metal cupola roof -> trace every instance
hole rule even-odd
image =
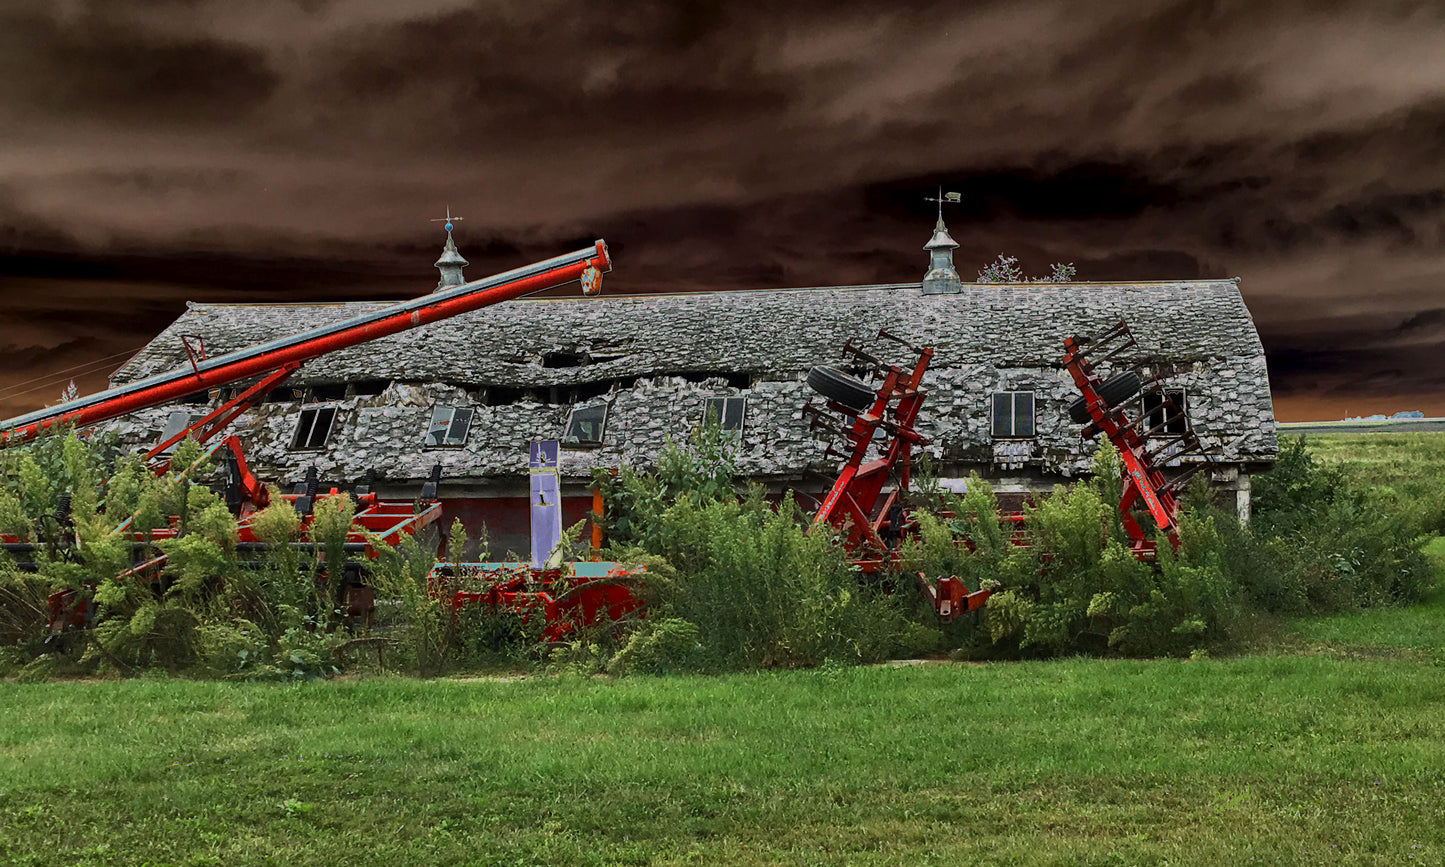
[[[469,264],[459,252],[454,242],[452,231],[448,226],[446,243],[442,254],[434,266],[440,268],[445,265],[452,265],[465,267]]]
[[[948,248],[957,248],[959,245],[950,236],[945,226],[940,213],[937,220],[931,241],[922,249],[929,250]]]

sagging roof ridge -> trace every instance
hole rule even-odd
[[[525,297],[512,300],[523,303],[590,302],[614,300],[659,298],[680,299],[721,296],[778,293],[865,291],[896,289],[921,289],[921,282],[887,284],[861,284],[841,286],[771,287],[765,288],[704,290],[698,291],[605,294],[600,297],[565,296]],[[1191,287],[1210,288],[1240,284],[1241,277],[1197,280],[1110,281],[1058,281],[991,282],[965,281],[960,285],[972,288],[1003,288],[1032,287],[1062,288],[1077,287],[1104,287],[1118,289],[1161,287],[1187,288]],[[336,301],[246,302],[205,302],[187,301],[187,309],[230,308],[340,307],[370,305],[387,306],[413,298]]]

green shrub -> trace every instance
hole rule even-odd
[[[879,660],[902,651],[913,651],[931,641],[933,636],[908,619],[906,602],[890,596],[857,573],[828,528],[809,533],[810,520],[787,496],[775,506],[756,488],[741,499],[733,490],[730,443],[715,425],[705,425],[687,449],[669,445],[658,458],[656,474],[639,474],[624,468],[615,479],[599,474],[597,480],[606,498],[615,558],[630,559],[639,549],[662,559],[667,564],[666,578],[649,571],[648,619],[682,621],[696,628],[701,651],[683,656],[704,670],[812,666],[827,660],[858,662]],[[619,665],[626,669],[632,656],[653,650],[652,625],[648,625]],[[669,626],[669,637],[684,626]]]
[[[1323,613],[1420,601],[1432,588],[1433,573],[1421,550],[1434,528],[1428,510],[1389,509],[1383,501],[1352,485],[1340,469],[1318,463],[1302,437],[1284,442],[1274,471],[1255,478],[1252,523],[1242,528],[1232,514],[1215,508],[1203,488],[1192,488],[1185,501],[1192,510],[1210,516],[1216,525],[1223,568],[1253,607],[1275,614]]]
[[[970,588],[999,585],[979,616],[979,627],[952,629],[962,655],[976,657],[1053,656],[1074,653],[1136,656],[1181,655],[1222,637],[1235,609],[1234,595],[1225,576],[1212,522],[1181,518],[1181,549],[1177,555],[1164,543],[1157,567],[1138,561],[1128,549],[1116,507],[1122,488],[1118,456],[1106,444],[1096,455],[1094,477],[1056,490],[1025,511],[1026,546],[1013,545],[1010,528],[999,519],[991,488],[979,479],[971,478],[963,498],[945,498],[947,521],[921,512],[919,541],[908,556],[918,557],[930,579],[949,574],[963,578]]]
[[[704,650],[701,631],[696,624],[679,618],[647,619],[633,632],[628,641],[611,660],[607,670],[614,674],[663,674],[698,670],[704,666]]]

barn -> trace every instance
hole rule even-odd
[[[1009,495],[1044,489],[1086,471],[1094,448],[1066,412],[1077,391],[1059,363],[1065,338],[1128,323],[1137,343],[1109,366],[1168,376],[1166,394],[1186,411],[1158,432],[1163,437],[1187,426],[1216,451],[1211,481],[1231,493],[1247,518],[1251,475],[1269,469],[1278,449],[1264,351],[1236,280],[1129,282],[970,283],[959,280],[951,261],[954,244],[940,216],[928,245],[925,278],[915,283],[520,300],[477,311],[315,359],[232,423],[257,477],[288,485],[314,466],[325,483],[343,487],[373,469],[381,495],[412,497],[435,463],[442,466],[443,522],[460,517],[474,533],[485,524],[495,552],[528,550],[528,445],[537,440],[560,440],[564,523],[582,519],[592,504],[586,484],[593,467],[648,467],[667,442],[684,442],[711,411],[731,433],[740,475],[771,487],[817,491],[836,465],[802,409],[814,396],[804,380],[813,365],[831,364],[865,373],[858,356],[839,356],[848,341],[885,363],[912,364],[910,344],[934,348],[919,427],[943,483],[958,488],[975,472]],[[186,364],[183,335],[202,337],[211,356],[380,309],[384,302],[274,304],[190,304],[182,315],[111,376],[115,386]],[[109,423],[127,447],[147,448],[230,395],[214,390]],[[464,261],[448,231],[438,289],[463,284]],[[1198,457],[1168,461],[1177,468]]]

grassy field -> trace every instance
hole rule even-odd
[[[1445,682],[1438,667],[1405,658],[1346,659],[1296,655],[1196,661],[1094,661],[826,670],[717,678],[550,679],[432,683],[384,679],[290,687],[154,681],[0,686],[0,861],[17,864],[200,863],[1182,863],[1441,863],[1445,858]]]
[[[1437,495],[1445,481],[1445,433],[1369,433],[1365,434],[1310,434],[1305,439],[1315,457],[1323,463],[1340,467],[1351,482],[1389,498]]]
[[[50,684],[0,683],[0,864],[574,864],[655,863],[1360,864],[1445,863],[1445,594],[1419,607],[1294,620],[1255,655],[1226,659],[945,664],[697,677],[604,679],[559,677],[430,682],[381,678],[288,686],[141,680]],[[1387,435],[1312,437],[1322,459],[1407,494],[1445,479],[1445,435],[1389,444]],[[1428,549],[1445,566],[1445,539]]]

